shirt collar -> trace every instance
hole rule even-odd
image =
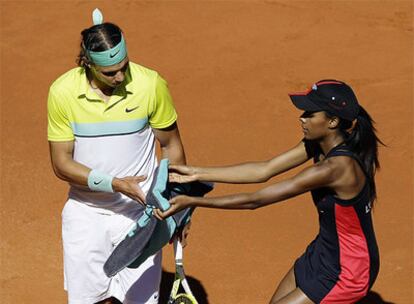
[[[90,86],[86,74],[86,70],[82,67],[79,72],[80,74],[79,93],[78,98],[85,98],[89,101],[93,100],[95,101],[97,100],[97,96]],[[125,97],[129,94],[133,94],[132,77],[129,67],[125,75],[125,80],[123,84],[114,90],[113,96]]]

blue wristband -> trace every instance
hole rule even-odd
[[[88,176],[88,186],[91,190],[95,191],[108,192],[114,192],[112,187],[112,183],[113,177],[105,173],[101,172],[97,170],[91,170]]]

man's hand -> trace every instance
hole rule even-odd
[[[194,168],[190,166],[180,165],[170,165],[169,168],[169,181],[171,182],[182,183],[186,183],[194,181],[196,181],[198,178],[195,173],[195,169]]]
[[[145,195],[141,188],[139,187],[138,183],[143,181],[148,177],[144,176],[127,176],[129,177],[119,178],[114,178],[112,182],[113,189],[115,192],[119,192],[124,194],[134,200],[140,203],[145,206]]]

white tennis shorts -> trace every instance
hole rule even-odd
[[[115,247],[131,229],[138,215],[133,212],[121,214],[117,214],[103,209],[88,206],[69,198],[62,212],[62,234],[64,254],[64,288],[68,291],[68,304],[92,304],[114,296],[125,304],[158,304],[159,288],[162,270],[161,261],[161,251],[153,256],[149,257],[138,269],[132,269],[126,268],[113,277],[108,279],[103,270],[103,265]]]

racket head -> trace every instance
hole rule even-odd
[[[177,295],[176,296],[172,303],[175,304],[198,304],[194,296],[186,293],[181,293]]]
[[[180,287],[181,281],[181,279],[177,273],[176,272],[175,278],[170,294],[168,304],[174,303],[173,302],[173,300],[177,297],[178,291]]]

